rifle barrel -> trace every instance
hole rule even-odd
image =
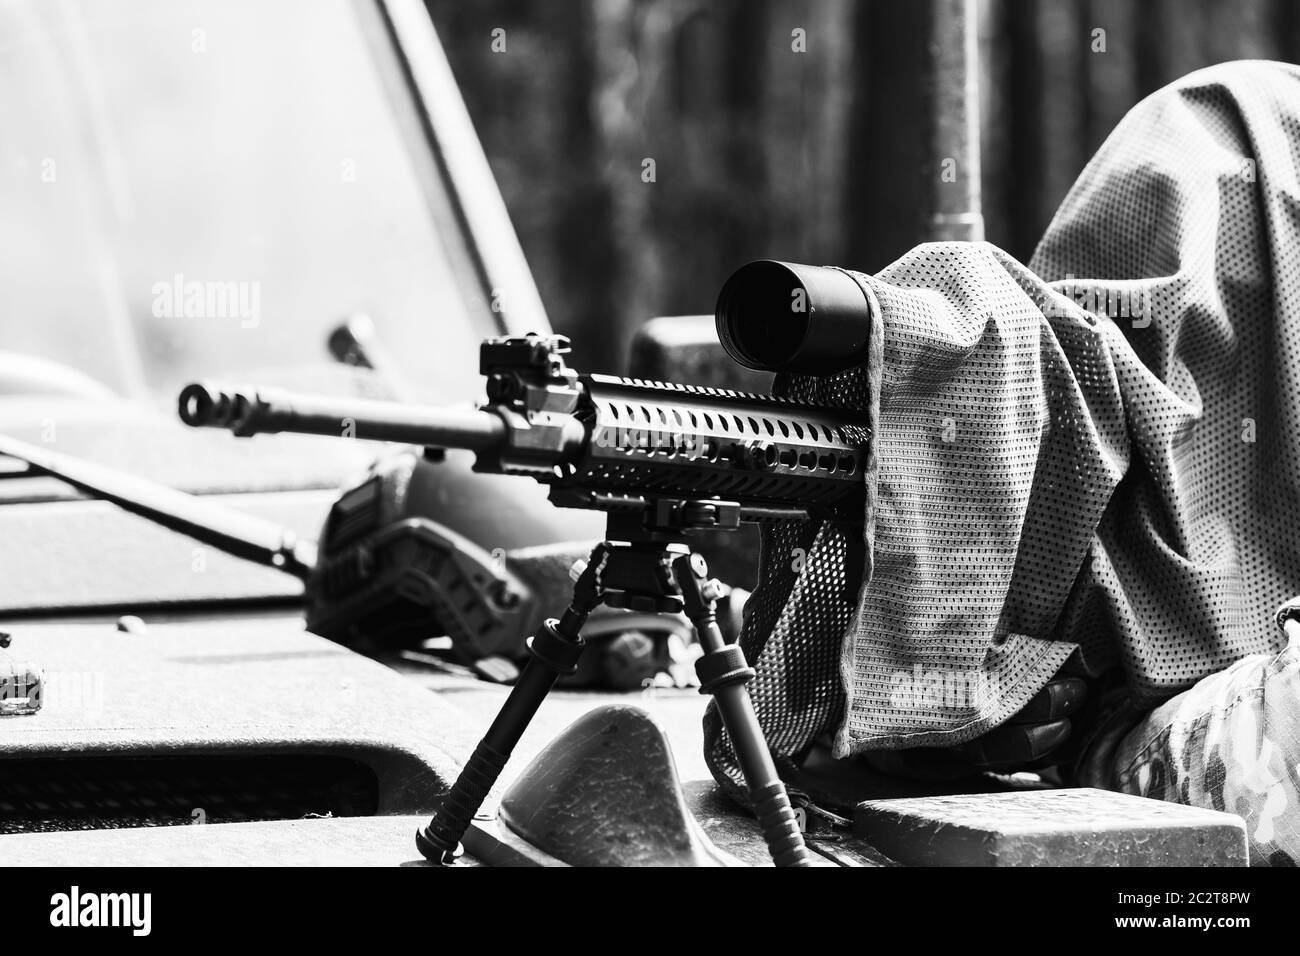
[[[187,425],[225,428],[242,437],[262,433],[290,432],[464,449],[479,452],[500,448],[506,442],[506,425],[499,416],[484,410],[433,407],[381,401],[349,399],[301,394],[274,388],[249,388],[211,383],[196,383],[186,386],[179,395],[179,415]]]

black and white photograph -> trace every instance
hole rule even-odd
[[[965,941],[1208,935],[1219,947],[1284,921],[1288,870],[1300,854],[1300,1],[1260,0],[0,0],[0,862],[11,879],[6,932],[191,940],[264,920],[326,934],[377,927],[492,935],[508,911],[549,923],[588,904],[525,903],[548,885],[525,874],[517,902],[484,868],[858,868],[802,890],[758,875],[733,919],[762,900],[816,923],[828,883],[886,928],[925,920]],[[635,917],[645,929],[690,915],[681,887]],[[460,898],[494,901],[472,924]]]

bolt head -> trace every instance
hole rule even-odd
[[[708,566],[703,556],[697,553],[692,553],[690,557],[690,567],[693,574],[700,578],[708,578]]]
[[[119,617],[116,623],[116,629],[120,632],[134,634],[142,634],[147,633],[147,627],[144,621],[140,617],[133,615],[124,615]]]
[[[775,465],[777,458],[776,448],[773,443],[764,441],[756,441],[750,443],[745,449],[745,459],[748,466],[755,470],[765,471],[769,470]]]

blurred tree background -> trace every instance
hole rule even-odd
[[[622,369],[632,330],[653,315],[710,312],[719,286],[735,267],[753,258],[774,258],[877,270],[926,237],[932,177],[938,177],[927,122],[928,3],[905,0],[426,0],[513,218],[555,328],[574,336],[578,368]],[[1056,207],[1085,163],[1125,112],[1145,95],[1191,70],[1241,57],[1295,60],[1300,56],[1300,1],[1279,0],[980,0],[978,8],[983,196],[987,238],[1025,262]],[[654,182],[645,182],[646,160],[653,160]]]

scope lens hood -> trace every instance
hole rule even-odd
[[[864,363],[874,309],[858,280],[840,269],[757,259],[738,269],[722,286],[714,316],[720,342],[731,357],[740,364],[754,370],[822,375],[834,373]]]

